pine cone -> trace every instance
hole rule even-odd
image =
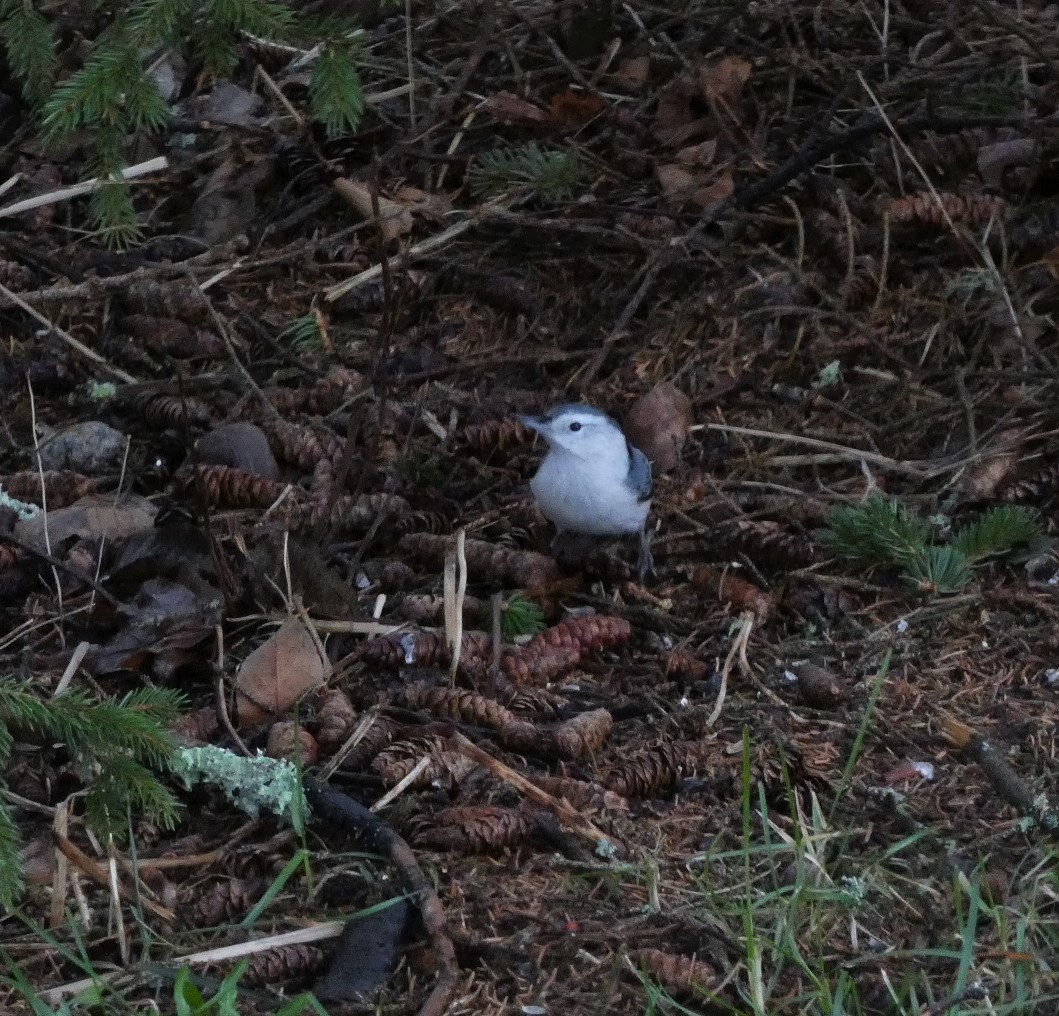
[[[440,811],[433,816],[433,825],[423,828],[416,837],[417,843],[427,847],[473,853],[504,849],[522,843],[531,834],[536,823],[534,818],[520,809],[481,806],[451,808]]]
[[[558,566],[552,558],[538,553],[499,546],[480,540],[466,539],[465,552],[469,573],[480,581],[491,581],[503,585],[524,588],[539,588],[553,584],[559,577]],[[400,549],[417,560],[421,565],[437,567],[443,566],[446,555],[453,542],[451,537],[420,533],[404,535],[399,542]]]

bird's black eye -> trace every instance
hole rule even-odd
[[[579,431],[583,425],[579,422],[574,422],[570,423],[569,428],[570,431],[575,432]]]

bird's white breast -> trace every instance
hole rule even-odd
[[[641,502],[625,481],[626,468],[620,472],[613,468],[612,458],[606,461],[587,459],[553,448],[545,458],[539,470],[531,482],[531,489],[542,511],[558,529],[594,535],[613,535],[638,532],[644,524],[649,510],[649,502]]]

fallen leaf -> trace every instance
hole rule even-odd
[[[207,243],[226,242],[246,231],[253,221],[257,210],[255,189],[267,180],[273,171],[271,161],[234,145],[226,153],[222,161],[207,178],[190,211],[192,233]]]
[[[208,95],[201,97],[195,109],[198,117],[212,124],[246,128],[261,126],[264,122],[265,105],[262,99],[230,81],[221,79]]]
[[[449,197],[444,194],[432,193],[409,185],[405,185],[398,189],[393,196],[394,200],[400,204],[405,206],[412,212],[432,222],[441,223],[452,210],[452,203]]]
[[[695,137],[705,134],[710,122],[708,117],[698,115],[693,106],[693,102],[703,103],[699,87],[688,75],[675,80],[660,94],[654,120],[651,129],[656,138],[664,145],[681,145]]]
[[[553,95],[550,101],[550,108],[553,115],[559,122],[571,126],[580,126],[590,121],[604,110],[604,101],[601,95],[568,90]]]
[[[121,539],[152,528],[158,509],[151,501],[139,495],[94,494],[85,496],[66,508],[41,513],[31,519],[18,521],[14,528],[14,536],[39,550],[46,550],[45,527],[53,548],[71,538],[104,538],[109,541]]]
[[[554,124],[554,117],[549,113],[508,91],[501,91],[486,99],[481,108],[495,119],[508,123],[536,124],[549,125]]]
[[[1000,433],[992,444],[988,455],[966,473],[961,487],[975,500],[983,500],[994,497],[998,491],[1016,471],[1021,457],[1023,434],[1015,430],[1008,430]]]
[[[127,620],[127,625],[105,645],[94,652],[88,664],[92,673],[99,675],[126,669],[138,669],[143,659],[193,647],[212,635],[222,616],[223,598],[219,590],[203,593],[194,591],[181,583],[159,577],[145,581],[131,605],[122,607],[121,613]]]
[[[666,208],[670,211],[676,211],[689,203],[704,208],[730,197],[735,190],[734,181],[730,170],[725,170],[720,177],[709,183],[703,183],[704,174],[694,172],[686,166],[670,163],[655,166],[655,175],[662,189]]]
[[[677,163],[689,167],[704,168],[712,164],[716,155],[717,147],[717,139],[709,139],[698,144],[683,148],[675,154]]]
[[[660,472],[667,472],[675,468],[680,460],[680,453],[688,435],[692,420],[692,407],[689,398],[671,383],[663,382],[656,385],[633,405],[625,421],[625,430],[631,444],[642,451],[651,462],[654,469]]]
[[[289,618],[266,642],[251,653],[240,668],[235,681],[237,696],[239,725],[243,728],[257,726],[269,716],[284,714],[307,693],[325,683],[330,667],[321,657],[309,632],[301,621]]]
[[[752,72],[752,64],[743,57],[734,55],[724,57],[700,71],[700,79],[707,94],[716,101],[730,107],[737,103]]]
[[[411,231],[415,222],[410,209],[380,195],[378,199],[379,224],[385,241],[392,240]],[[333,181],[332,185],[339,195],[365,219],[372,219],[374,215],[374,205],[370,188],[363,183],[345,178],[339,178]]]
[[[612,81],[617,85],[631,91],[637,91],[643,88],[649,80],[650,68],[650,56],[641,56],[621,60],[616,69],[610,76]]]
[[[655,177],[661,187],[666,206],[675,211],[689,200],[698,183],[698,176],[686,168],[675,164],[661,164],[655,166]]]
[[[723,174],[712,183],[695,190],[692,196],[693,202],[700,207],[705,208],[731,197],[735,189],[734,179],[730,170],[725,170]]]

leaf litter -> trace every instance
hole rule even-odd
[[[968,1011],[1053,1012],[1058,994],[1053,894],[1058,564],[1049,545],[980,564],[951,595],[909,585],[893,567],[845,565],[819,538],[830,509],[856,507],[881,491],[924,520],[939,546],[1001,504],[1030,505],[1051,532],[1059,483],[1055,462],[1056,256],[1053,15],[1043,4],[954,6],[942,30],[930,5],[904,5],[880,48],[881,11],[830,2],[706,9],[625,5],[589,22],[511,6],[414,13],[409,51],[400,13],[365,27],[367,111],[359,134],[336,143],[300,133],[286,106],[305,97],[299,70],[277,75],[284,99],[254,85],[268,59],[251,45],[229,81],[165,64],[195,113],[180,120],[185,155],[134,191],[146,242],[120,255],[72,236],[83,199],[1,215],[4,429],[0,449],[0,626],[4,673],[29,676],[49,695],[85,641],[71,679],[117,696],[153,681],[189,694],[181,740],[284,757],[317,780],[311,883],[286,871],[298,844],[280,820],[247,822],[219,792],[188,791],[184,823],[169,833],[132,816],[141,886],[174,910],[183,930],[241,920],[273,885],[273,927],[292,932],[412,893],[418,918],[382,920],[369,971],[349,983],[407,1012],[458,1010],[639,1013],[671,996],[688,1012],[808,1012],[822,983],[869,1014]],[[549,556],[550,530],[525,489],[536,457],[517,415],[582,398],[619,417],[656,462],[656,578],[636,583],[630,547],[600,546],[572,567]],[[63,937],[71,874],[98,961],[124,963],[119,937],[104,930],[110,891],[84,877],[108,852],[84,830],[70,760],[53,744],[13,755],[4,779],[27,854],[25,912]],[[92,176],[77,145],[59,159],[15,139],[0,144],[8,205]],[[40,473],[34,450],[42,436],[95,421],[129,438],[128,456]],[[328,951],[298,943],[261,954],[242,1012],[274,1011],[276,983],[305,984],[326,967]],[[40,991],[82,976],[8,919],[1,940]],[[503,639],[504,603],[529,596],[546,628]],[[446,604],[443,577],[464,526],[462,602]],[[123,893],[137,886],[124,846],[112,846]],[[233,939],[224,931],[186,940],[200,950]],[[101,402],[91,386],[124,377]],[[65,822],[62,860],[48,836]],[[154,997],[143,979],[128,998]]]

